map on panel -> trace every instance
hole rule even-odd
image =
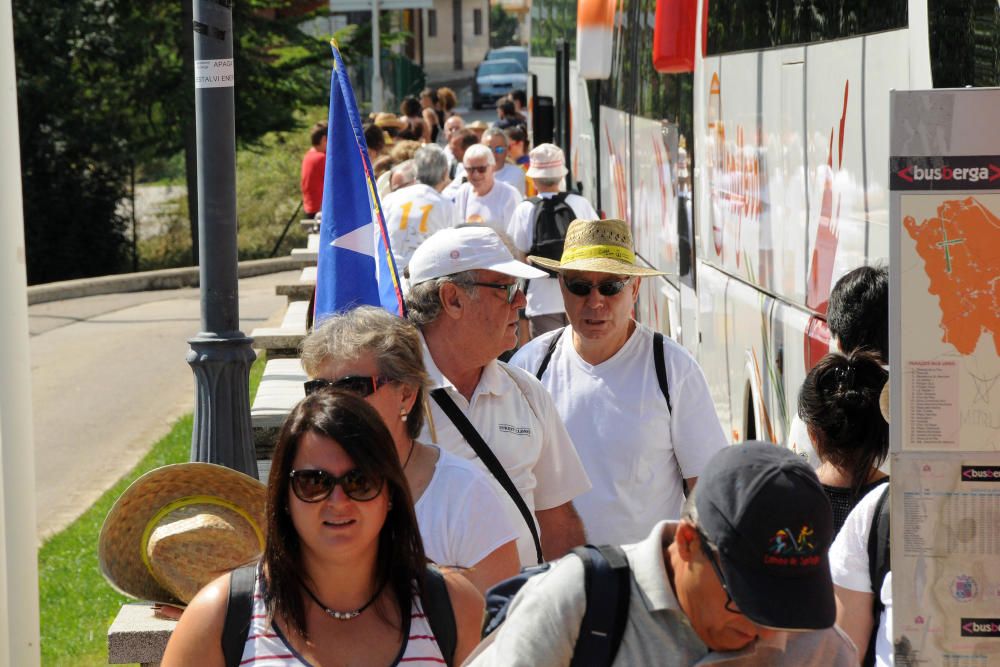
[[[916,245],[916,250],[922,259],[930,282],[930,292],[939,298],[941,313],[940,325],[943,333],[942,341],[950,344],[962,355],[973,354],[981,336],[992,336],[995,349],[1000,355],[1000,242],[1000,218],[973,195],[964,199],[951,199],[941,202],[934,216],[920,220],[912,216],[906,216],[903,221],[904,228]]]
[[[1000,451],[1000,239],[1000,195],[991,193],[959,194],[929,193],[901,195],[901,278],[900,303],[904,322],[921,322],[922,326],[905,328],[900,341],[903,378],[903,446],[904,450]]]

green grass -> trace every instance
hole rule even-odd
[[[146,472],[160,466],[189,460],[194,416],[188,414],[177,421],[167,435],[155,444],[139,464],[110,489],[76,521],[44,543],[38,553],[42,665],[57,667],[107,665],[107,630],[124,602],[129,600],[109,587],[99,570],[97,556],[97,540],[104,518],[117,498],[133,481]],[[250,395],[251,405],[263,373],[265,360],[263,354],[250,369]]]

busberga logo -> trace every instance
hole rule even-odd
[[[969,466],[963,465],[961,468],[961,478],[963,482],[1000,482],[1000,466]]]
[[[891,190],[948,190],[993,189],[1000,188],[1000,156],[939,156],[937,157],[894,157],[890,159]]]
[[[961,618],[961,636],[966,637],[1000,637],[1000,619],[992,618]]]

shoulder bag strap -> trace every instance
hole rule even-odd
[[[252,609],[253,592],[258,564],[254,563],[234,569],[230,575],[230,587],[227,608],[221,640],[226,667],[237,667],[240,663],[249,632]]]
[[[664,347],[664,337],[662,333],[658,332],[654,332],[653,341],[653,354],[658,383],[667,403],[668,412],[672,412],[671,402],[667,377],[663,347]]]
[[[869,574],[873,594],[872,609],[873,623],[865,656],[861,664],[866,667],[875,665],[875,650],[881,614],[884,609],[880,594],[882,585],[890,567],[889,544],[890,521],[889,506],[889,499],[890,491],[887,486],[876,504],[868,540],[867,547],[869,561]]]
[[[541,380],[561,337],[562,337],[565,326],[558,329],[556,334],[550,342],[548,346],[537,371],[535,375],[537,379]]]
[[[457,627],[454,613],[444,576],[436,566],[428,564],[426,572],[422,604],[429,624],[448,667],[453,667],[455,650],[457,643]]]
[[[462,435],[491,473],[509,495],[517,507],[525,521],[531,533],[536,551],[537,561],[540,565],[543,561],[541,545],[534,519],[524,500],[507,473],[486,442],[452,399],[444,388],[439,388],[431,391],[431,395]]]
[[[584,563],[584,580],[586,595],[586,608],[570,667],[608,667],[614,661],[626,627],[631,589],[631,574],[627,559],[622,549],[616,546],[599,546],[587,545],[572,550]]]

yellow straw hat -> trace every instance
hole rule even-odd
[[[260,556],[264,546],[266,486],[254,478],[226,467],[207,463],[183,463],[157,468],[140,477],[118,498],[105,520],[99,538],[99,561],[101,572],[115,589],[131,597],[176,605],[189,603],[200,588],[222,574]]]
[[[558,261],[542,257],[529,256],[528,260],[534,264],[555,271],[590,271],[633,276],[650,276],[665,275],[660,271],[636,265],[636,256],[633,249],[633,241],[629,226],[625,221],[613,219],[603,220],[583,220],[577,219],[570,224],[567,230],[562,256]]]

